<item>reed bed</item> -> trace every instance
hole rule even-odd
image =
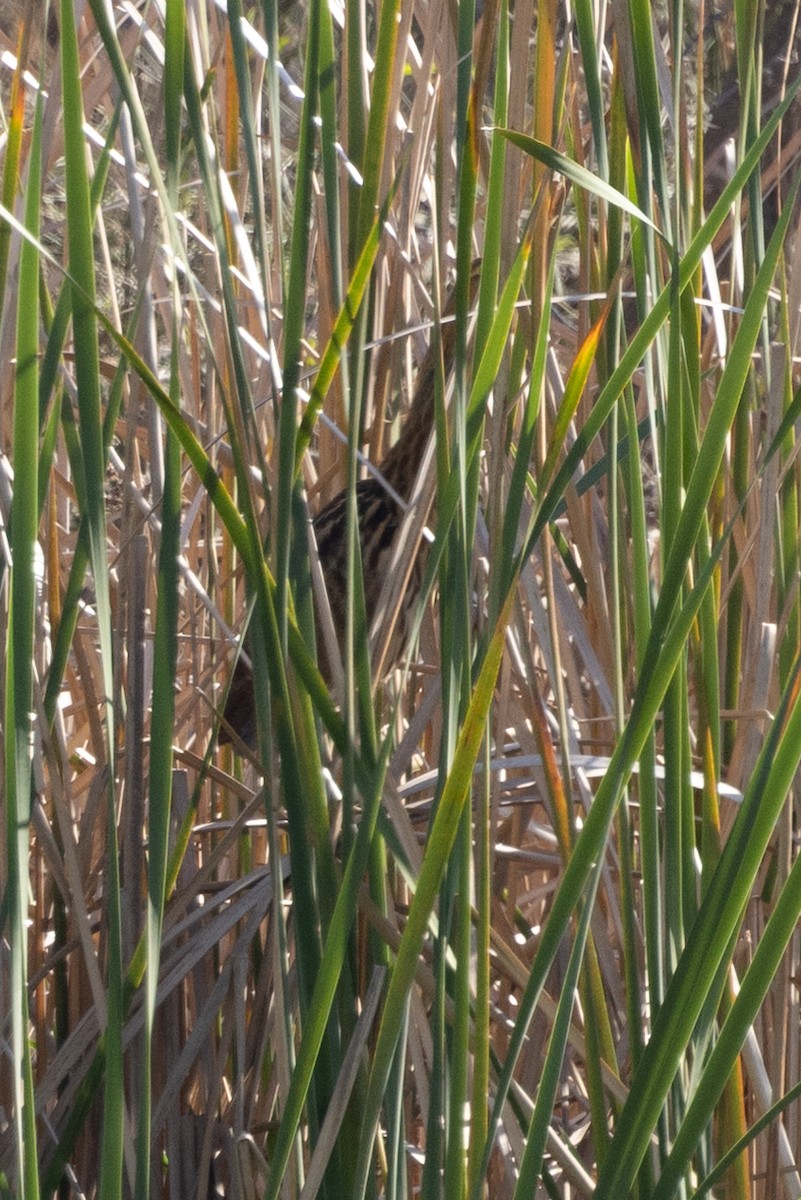
[[[0,1197],[401,1199],[801,1197],[799,788],[801,647],[799,469],[798,4],[779,2],[652,5],[520,0],[240,4],[242,0],[1,4],[0,537],[4,710],[0,939]],[[439,342],[448,295],[456,317],[454,372],[438,372],[436,434],[395,547],[375,628],[365,629],[354,498],[357,481],[399,436],[425,349]],[[330,687],[316,666],[313,604],[322,609],[308,518],[344,487],[348,490],[349,605]],[[218,745],[220,717],[246,624],[258,742],[249,756]],[[382,667],[418,541],[430,542],[405,654],[390,673]]]

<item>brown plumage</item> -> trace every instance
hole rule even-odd
[[[405,503],[409,500],[434,422],[437,363],[433,348],[429,348],[419,371],[413,400],[401,434],[378,467],[381,479],[371,477],[357,482],[356,497],[367,622],[370,628],[379,601],[392,548],[405,512],[383,482]],[[336,629],[344,629],[346,609],[346,493],[344,489],[328,503],[313,520],[314,533],[332,615]],[[228,695],[219,740],[223,744],[232,741],[228,727],[248,746],[255,746],[256,733],[251,670],[240,657]],[[455,354],[455,322],[447,321],[441,328],[442,358],[446,376],[452,367]],[[405,594],[407,608],[419,590],[422,577],[422,562],[419,554]],[[405,630],[393,639],[386,664],[388,670],[396,662],[405,646]],[[322,639],[318,635],[318,655],[323,675],[330,682],[331,675]],[[471,296],[475,294],[479,270],[476,263],[471,278]],[[451,296],[445,315],[453,315],[454,301]]]

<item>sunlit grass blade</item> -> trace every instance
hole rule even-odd
[[[107,835],[108,871],[107,911],[109,946],[108,973],[107,1053],[104,1083],[104,1113],[100,1187],[105,1195],[116,1196],[121,1186],[123,1155],[122,975],[120,894],[115,799],[113,688],[111,618],[105,520],[105,467],[102,434],[99,357],[94,307],[95,287],[92,223],[83,124],[83,106],[75,16],[69,0],[62,0],[60,13],[63,87],[69,269],[77,285],[72,291],[72,319],[75,348],[75,369],[79,399],[79,423],[86,492],[87,517],[101,655],[105,723],[109,771]]]
[[[577,186],[587,191],[653,229],[657,234],[661,233],[646,214],[627,196],[551,146],[537,139],[510,129],[498,129],[498,133],[554,172],[563,175]]]
[[[38,1144],[31,1045],[29,1040],[28,961],[29,858],[31,822],[33,729],[32,716],[34,638],[37,580],[41,572],[37,564],[39,432],[38,408],[39,348],[38,308],[40,263],[36,242],[39,236],[42,177],[42,100],[37,101],[28,166],[25,224],[32,240],[23,242],[20,261],[16,337],[17,350],[13,429],[15,466],[12,538],[13,565],[5,676],[5,737],[7,897],[10,933],[10,1001],[14,1120],[18,1194],[26,1200],[39,1196]]]

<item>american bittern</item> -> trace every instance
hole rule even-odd
[[[355,489],[368,628],[372,625],[395,539],[404,518],[404,506],[409,500],[434,422],[437,364],[433,345],[428,351],[419,370],[413,400],[400,437],[378,466],[378,477],[360,480]],[[346,618],[346,491],[335,496],[312,521],[331,613],[336,630],[343,630]],[[252,673],[242,658],[238,660],[224,711],[224,723],[220,731],[219,743],[231,742],[230,729],[247,745],[254,747],[256,736]],[[451,320],[442,323],[441,350],[446,377],[453,365],[456,343],[455,323]],[[405,604],[407,612],[419,589],[423,575],[419,555],[406,590]],[[396,663],[405,646],[404,631],[392,641],[386,664],[387,670]],[[318,635],[319,658],[324,677],[330,681],[331,674],[322,640]],[[480,264],[474,264],[471,279],[471,296],[475,295]],[[444,315],[452,316],[455,304],[452,295]]]

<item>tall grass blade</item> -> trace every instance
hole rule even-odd
[[[79,428],[86,494],[86,512],[100,645],[109,784],[106,833],[108,880],[107,902],[108,942],[106,1055],[100,1188],[103,1195],[117,1196],[122,1180],[124,1114],[122,1044],[122,980],[120,892],[115,799],[113,684],[111,622],[105,518],[105,465],[103,448],[98,343],[94,309],[95,285],[89,182],[83,128],[83,106],[75,13],[69,0],[62,0],[60,13],[63,87],[69,269],[76,286],[72,290],[72,320],[75,349],[75,369],[79,401]]]
[[[11,599],[6,650],[5,706],[5,738],[7,894],[11,957],[10,1000],[14,1121],[18,1194],[28,1200],[39,1196],[38,1143],[28,1005],[29,869],[34,731],[32,720],[35,616],[39,570],[37,563],[39,431],[38,409],[39,345],[38,313],[40,261],[36,244],[39,238],[42,179],[42,100],[37,101],[28,166],[25,224],[32,240],[22,243],[17,311],[17,361],[14,400],[14,482]]]

